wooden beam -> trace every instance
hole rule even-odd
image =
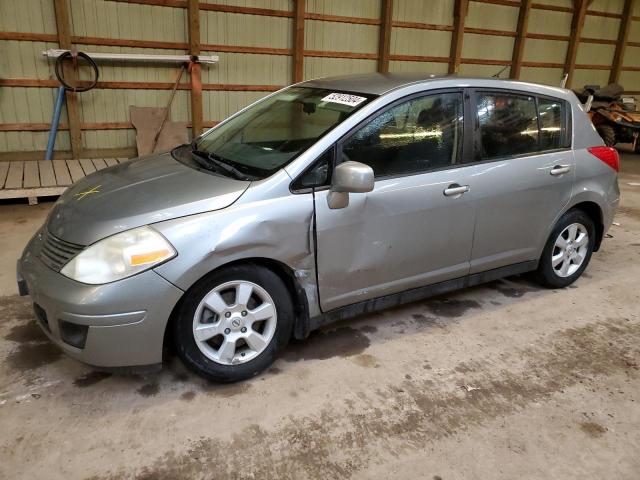
[[[468,9],[468,4],[469,0],[455,0],[454,9],[454,26],[452,36],[450,52],[450,59],[448,71],[451,74],[458,73],[459,69],[463,42],[465,23],[466,16]]]
[[[382,0],[381,5],[381,11],[378,53],[378,71],[382,73],[387,73],[389,69],[390,46],[392,25],[393,9],[393,0]]]
[[[297,83],[302,81],[304,76],[304,62],[305,36],[304,32],[305,12],[305,0],[294,0],[293,42],[293,59],[292,63],[293,77],[293,83]]]
[[[623,66],[625,51],[628,41],[629,33],[631,29],[632,15],[635,5],[635,0],[625,0],[622,17],[620,24],[616,48],[609,79],[609,83],[618,83],[622,66]]]
[[[449,25],[431,24],[415,22],[393,21],[391,26],[395,27],[413,29],[431,30],[436,31],[453,31],[453,26]]]
[[[82,137],[80,121],[80,114],[78,100],[78,94],[71,91],[67,91],[65,96],[70,132],[70,140],[73,156],[75,158],[80,158],[82,151]],[[68,7],[67,0],[54,0],[54,5],[56,21],[58,43],[61,49],[72,49],[70,17]],[[68,62],[64,64],[63,73],[67,82],[72,85],[75,85],[77,78],[76,72]]]
[[[202,82],[201,77],[201,65],[198,63],[190,63],[190,89],[191,107],[192,129],[192,138],[199,136],[202,132],[203,126]],[[187,15],[189,51],[190,55],[201,55],[200,29],[199,4],[198,0],[187,0]]]
[[[580,42],[581,33],[584,26],[587,8],[588,0],[575,0],[575,6],[572,19],[571,28],[571,35],[569,41],[565,62],[565,72],[568,76],[566,84],[566,88],[571,88],[574,73],[578,47]]]
[[[510,77],[514,79],[519,79],[520,77],[522,62],[524,54],[524,49],[527,35],[529,16],[531,8],[532,0],[522,0],[519,11],[516,34],[512,56],[512,65],[510,71]]]
[[[370,25],[380,25],[381,21],[380,19],[334,15],[323,14],[319,13],[308,12],[303,16],[308,20],[314,20],[330,22],[345,23],[355,24]]]

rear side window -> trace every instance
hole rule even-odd
[[[539,98],[538,104],[540,123],[540,150],[550,150],[562,148],[564,142],[565,134],[563,126],[564,122],[563,101]]]
[[[479,145],[476,151],[481,160],[539,152],[539,133],[535,97],[498,93],[480,93],[477,98],[478,123],[479,131]]]
[[[477,95],[477,116],[479,133],[476,148],[476,161],[497,158],[530,154],[563,148],[570,144],[567,134],[566,104],[563,100],[509,93],[483,92]]]

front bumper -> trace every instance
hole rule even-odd
[[[163,340],[166,325],[172,310],[184,293],[153,271],[149,270],[129,278],[103,285],[88,285],[74,281],[47,267],[39,258],[40,239],[37,233],[18,262],[17,275],[18,284],[21,294],[28,292],[34,303],[38,323],[46,335],[68,355],[90,365],[105,367],[125,367],[151,365],[161,363]],[[69,325],[83,336],[82,341],[76,342],[69,339]]]

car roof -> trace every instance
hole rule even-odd
[[[539,94],[541,90],[548,89],[549,94],[557,94],[565,89],[513,80],[506,80],[494,78],[466,77],[455,75],[437,75],[421,73],[370,73],[366,74],[327,77],[310,80],[298,84],[299,86],[319,88],[341,91],[355,92],[374,95],[382,95],[396,89],[413,84],[437,82],[439,88],[477,85],[486,88],[490,86],[496,88],[504,88],[531,91],[535,89]]]

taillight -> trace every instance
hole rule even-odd
[[[587,150],[593,155],[605,163],[612,168],[617,172],[619,171],[619,155],[616,149],[612,147],[600,146],[590,147]]]

